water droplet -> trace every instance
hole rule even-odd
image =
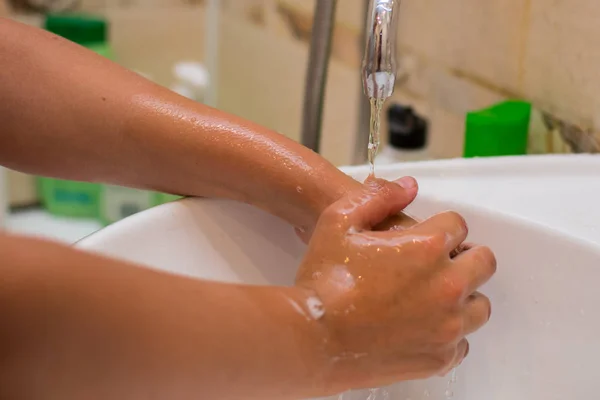
[[[453,385],[456,383],[457,379],[457,370],[458,369],[454,368],[451,373],[450,379],[447,384],[447,388],[445,392],[446,399],[450,399],[454,397],[454,393],[452,389]]]
[[[302,193],[303,191],[302,187],[298,186],[297,185],[296,189],[298,193]]]
[[[457,371],[456,369],[457,368],[453,369],[451,376],[451,381],[449,382],[453,383],[456,383],[457,381]]]
[[[348,257],[346,257],[344,262],[347,264],[350,262],[350,258]]]

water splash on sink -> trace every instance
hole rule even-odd
[[[374,388],[368,390],[368,396],[365,398],[361,398],[361,400],[391,400],[390,394],[388,390],[384,388]],[[359,400],[357,396],[357,392],[350,391],[339,395],[337,400]]]
[[[337,400],[397,400],[413,400],[413,397],[402,397],[392,396],[388,390],[384,388],[374,388],[367,391],[350,391],[339,395]],[[454,387],[457,381],[457,370],[455,367],[450,374],[444,393],[443,400],[449,400],[454,399],[455,394],[454,391]],[[416,396],[420,399],[424,399],[442,400],[441,392],[439,393],[433,393],[428,389],[424,389],[422,396]]]

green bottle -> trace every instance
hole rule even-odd
[[[506,156],[523,155],[527,153],[528,136],[531,111],[531,104],[523,101],[510,100],[495,105],[489,108],[468,113],[466,119],[464,158],[479,157]]]

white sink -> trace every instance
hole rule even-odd
[[[590,400],[598,398],[598,368],[600,354],[600,220],[600,156],[545,156],[538,157],[456,160],[397,165],[379,168],[378,175],[388,179],[410,174],[417,178],[421,187],[419,197],[409,210],[411,214],[424,218],[436,212],[452,209],[462,212],[471,227],[469,240],[489,245],[496,253],[499,265],[497,276],[482,290],[493,300],[493,317],[485,329],[471,337],[471,354],[458,371],[458,380],[451,387],[456,400]],[[227,201],[203,199],[189,199],[155,208],[124,220],[82,240],[77,246],[172,272],[208,279],[257,284],[291,284],[305,247],[284,222],[246,205]],[[448,377],[403,383],[390,388],[391,399],[433,400],[446,399]],[[355,178],[362,179],[368,172],[365,167],[345,169]],[[367,394],[347,397],[367,399]]]

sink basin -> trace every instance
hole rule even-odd
[[[442,210],[453,209],[464,215],[470,226],[469,240],[489,245],[496,253],[499,265],[497,276],[482,289],[494,303],[493,316],[488,326],[470,338],[472,350],[469,357],[458,370],[457,381],[449,386],[457,400],[506,400],[597,399],[598,363],[600,359],[600,292],[597,288],[600,277],[600,209],[600,156],[545,156],[537,157],[455,160],[396,165],[379,168],[378,175],[388,179],[410,174],[417,178],[421,188],[419,197],[408,211],[417,217],[424,218]],[[149,210],[122,221],[84,239],[77,246],[175,273],[207,279],[254,284],[291,284],[305,248],[288,225],[274,217],[247,205],[223,200],[187,199]],[[449,377],[397,384],[388,389],[392,399],[433,400],[446,399]],[[368,173],[367,167],[352,167],[344,170],[356,179],[363,179]],[[347,399],[366,399],[368,394],[354,393]]]

